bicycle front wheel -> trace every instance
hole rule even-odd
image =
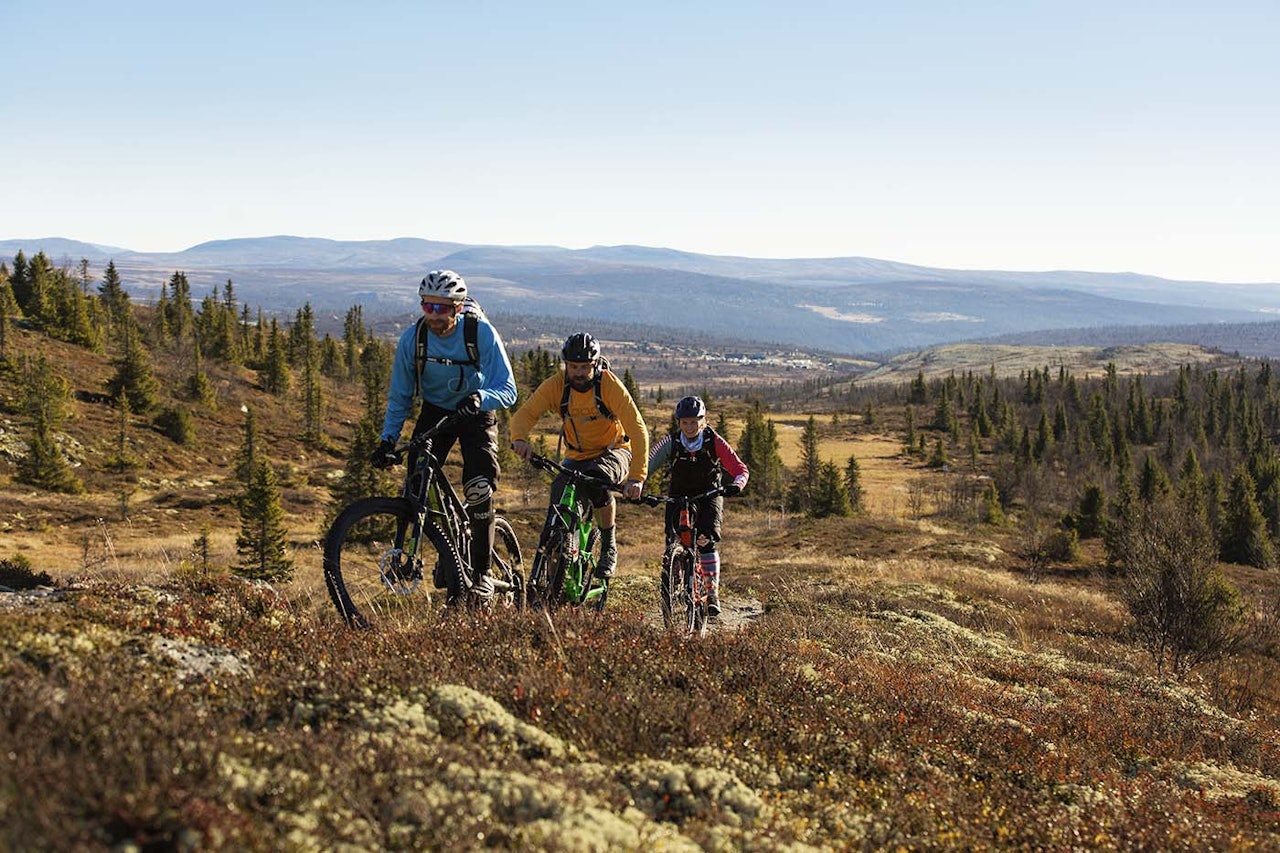
[[[344,509],[333,522],[325,538],[323,554],[323,574],[330,597],[343,619],[352,627],[368,628],[376,621],[408,616],[415,609],[429,606],[428,595],[414,595],[423,578],[416,513],[413,503],[401,497],[369,497],[356,501]]]
[[[661,582],[662,609],[665,626],[670,630],[682,630],[686,633],[693,633],[695,626],[695,608],[691,585],[695,568],[690,551],[677,543],[673,543],[668,549],[664,558]]]
[[[559,586],[556,585],[556,576],[561,562],[560,557],[564,549],[564,535],[562,530],[554,529],[547,532],[544,542],[535,555],[530,571],[527,594],[530,607],[554,608],[559,602],[560,591],[563,587],[563,577],[561,573]]]
[[[525,608],[526,592],[521,552],[517,538],[511,525],[505,518],[499,517],[496,521],[491,563],[491,572],[495,580],[506,585],[506,589],[500,589],[498,593],[498,601],[519,610]]]
[[[690,615],[688,621],[690,628],[690,633],[702,636],[706,634],[708,625],[707,598],[707,580],[698,567],[696,558],[690,555],[689,579],[687,583],[689,590],[688,598]]]

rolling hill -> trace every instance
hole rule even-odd
[[[319,311],[339,312],[359,301],[371,317],[399,315],[412,311],[414,284],[424,269],[450,267],[466,276],[489,313],[573,318],[582,321],[622,322],[851,354],[897,352],[945,343],[1061,329],[1259,322],[1274,318],[1280,309],[1280,284],[1227,284],[1175,281],[1127,273],[968,271],[937,269],[866,258],[791,259],[779,260],[704,255],[659,248],[616,246],[575,250],[552,246],[485,246],[408,238],[374,241],[344,241],[288,236],[211,241],[175,253],[144,253],[57,238],[0,241],[0,257],[44,251],[56,262],[73,266],[85,258],[96,273],[113,259],[127,289],[144,300],[177,270],[185,272],[197,297],[232,280],[241,299],[271,311],[291,311],[308,300]]]

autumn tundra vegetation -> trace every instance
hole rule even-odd
[[[20,253],[0,274],[0,849],[1094,849],[1274,849],[1280,845],[1280,593],[1276,565],[1280,523],[1280,382],[1270,363],[1184,347],[1169,370],[1148,369],[1160,345],[1099,351],[1087,362],[1029,346],[1018,368],[954,369],[936,358],[907,373],[866,372],[825,362],[808,371],[762,364],[731,382],[693,346],[656,355],[636,341],[606,340],[612,361],[660,435],[682,393],[703,395],[753,474],[747,492],[726,508],[721,625],[694,640],[664,631],[659,611],[660,513],[622,506],[619,569],[605,610],[446,611],[440,593],[422,588],[395,621],[352,631],[324,594],[318,544],[337,510],[355,497],[394,491],[396,478],[367,465],[381,418],[392,339],[373,333],[359,305],[340,317],[270,315],[240,302],[231,280],[212,294],[193,294],[180,271],[146,305],[134,300],[114,269],[63,268]],[[530,554],[545,513],[547,477],[511,456],[504,459],[498,504]],[[499,318],[524,395],[555,368],[559,323]]]

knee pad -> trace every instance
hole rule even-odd
[[[464,498],[465,502],[469,507],[473,507],[484,504],[492,498],[494,490],[492,482],[486,477],[480,476],[467,481],[463,486]]]

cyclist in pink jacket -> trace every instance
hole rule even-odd
[[[706,423],[706,407],[703,400],[695,396],[686,396],[678,402],[674,413],[679,428],[655,444],[649,456],[648,473],[650,477],[664,464],[669,467],[668,496],[689,496],[701,494],[719,486],[725,473],[733,480],[723,488],[725,496],[739,495],[749,479],[749,471],[728,442]],[[720,561],[717,545],[721,537],[723,500],[719,495],[699,501],[696,524],[699,570],[709,583],[708,614],[716,619],[722,612],[718,596]],[[666,525],[668,545],[673,539],[679,506],[668,504]]]

